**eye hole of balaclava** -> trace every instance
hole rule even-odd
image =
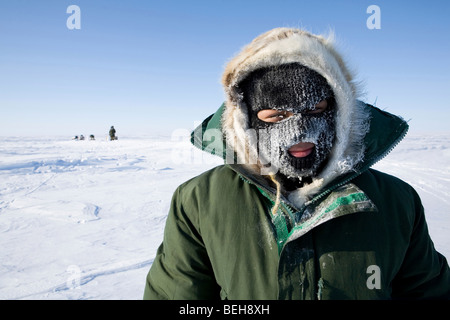
[[[263,164],[277,169],[283,178],[298,180],[303,180],[314,177],[322,170],[331,151],[335,136],[335,114],[336,106],[333,92],[326,79],[313,70],[297,63],[292,63],[255,70],[238,85],[242,93],[244,102],[247,107],[250,127],[256,130],[256,134],[258,138],[258,153],[260,160]],[[258,119],[258,112],[265,109],[269,109],[292,112],[292,116],[277,122],[266,122]],[[307,156],[294,156],[288,151],[291,147],[300,143],[307,143],[315,145]],[[311,113],[319,102],[325,100],[329,103],[325,111],[318,113]]]

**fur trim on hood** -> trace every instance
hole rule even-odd
[[[290,63],[299,63],[321,74],[327,81],[334,93],[337,106],[336,117],[336,138],[326,167],[314,178],[312,183],[304,186],[285,195],[292,203],[298,207],[320,191],[320,189],[339,176],[353,170],[357,164],[364,160],[364,138],[369,128],[369,115],[357,100],[359,94],[352,75],[341,57],[333,47],[333,41],[329,38],[311,34],[303,30],[287,28],[276,28],[257,37],[232,59],[226,65],[222,80],[226,95],[226,101],[222,121],[222,129],[225,134],[227,145],[235,151],[239,163],[243,163],[253,174],[260,175],[268,174],[258,160],[256,139],[249,127],[247,108],[237,85],[248,76],[252,71],[266,67]]]

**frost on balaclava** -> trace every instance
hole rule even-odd
[[[309,68],[297,63],[292,63],[255,70],[241,82],[239,86],[248,109],[250,127],[255,129],[258,142],[258,153],[260,161],[266,166],[270,166],[280,173],[285,184],[294,184],[298,187],[309,180],[322,170],[333,145],[335,134],[335,103],[332,90],[324,77]],[[264,109],[272,109],[292,112],[294,115],[275,123],[262,121],[257,116],[258,112]],[[308,156],[301,158],[294,157],[287,151],[290,147],[301,142],[309,142],[315,145],[314,149]],[[311,114],[307,112],[315,109],[315,105],[323,100],[327,100],[328,106],[324,112]]]

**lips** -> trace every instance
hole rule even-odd
[[[315,146],[313,143],[304,143],[302,142],[295,145],[294,145],[288,149],[289,154],[297,158],[302,158],[306,157],[311,154]]]

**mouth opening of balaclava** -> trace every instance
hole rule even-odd
[[[292,63],[255,70],[238,85],[243,95],[243,100],[247,107],[250,127],[255,130],[258,142],[257,150],[260,161],[265,165],[275,168],[287,189],[300,187],[304,183],[309,183],[324,167],[332,148],[335,137],[335,112],[336,106],[333,92],[326,79],[313,70],[297,63]],[[291,116],[276,122],[266,122],[258,119],[258,112],[266,109],[278,110],[291,112]],[[288,151],[291,147],[300,143],[314,144],[314,148],[308,155],[299,157],[294,156]],[[323,112],[311,113],[319,102],[327,100],[328,106]]]

